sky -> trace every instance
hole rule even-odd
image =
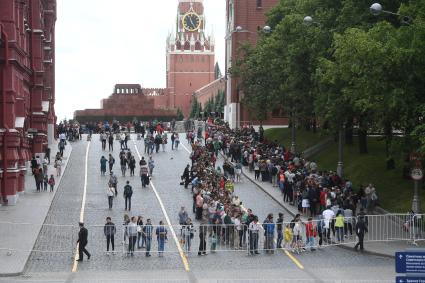
[[[165,87],[165,67],[166,63],[165,50],[165,44],[168,33],[174,30],[177,12],[178,0],[57,0],[56,45],[56,99],[55,106],[56,114],[59,120],[72,118],[74,111],[89,108],[99,108],[101,99],[106,98],[113,92],[114,85],[118,83],[135,83],[147,88],[154,87]],[[207,34],[213,32],[216,44],[216,60],[223,72],[225,57],[225,0],[204,0]]]

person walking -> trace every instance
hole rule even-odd
[[[113,134],[111,133],[109,133],[108,139],[109,151],[113,151],[113,140],[114,142]]]
[[[128,211],[132,210],[131,209],[131,199],[133,192],[132,187],[128,184],[131,182],[127,181],[126,182],[126,186],[125,184],[124,189],[125,207],[126,212],[128,206]]]
[[[115,162],[115,161],[114,157],[110,154],[109,155],[109,161],[108,159],[109,166],[109,170],[111,173]]]
[[[158,244],[158,255],[159,257],[163,257],[163,255],[165,248],[165,242],[167,238],[167,230],[164,225],[162,219],[159,223],[159,225],[156,229],[156,233]]]
[[[171,146],[172,150],[174,150],[175,136],[174,132],[172,132],[171,135]]]
[[[113,199],[115,194],[115,190],[112,184],[110,183],[109,182],[107,190],[107,194],[108,200],[109,210],[111,210],[113,205]]]
[[[108,161],[103,155],[100,160],[100,167],[101,175],[104,176],[105,176],[106,172],[106,165]]]
[[[36,191],[39,192],[42,190],[44,176],[42,170],[38,164],[37,166],[34,170],[34,175],[36,186]]]
[[[151,256],[150,253],[152,240],[153,228],[151,221],[151,219],[147,219],[146,224],[143,228],[142,233],[146,240],[146,257],[150,257]]]
[[[128,252],[127,255],[130,256],[134,256],[134,249],[136,244],[137,236],[137,230],[136,217],[132,216],[134,217],[131,217],[131,222],[128,224],[127,229],[129,240]]]
[[[54,163],[54,167],[56,170],[56,176],[61,176],[62,159],[60,156],[59,156],[55,159]]]
[[[114,236],[116,233],[116,227],[114,223],[112,222],[111,217],[107,217],[106,220],[106,222],[104,226],[104,234],[106,238],[107,246],[106,254],[109,255],[109,247],[111,243],[112,253],[113,254],[115,254],[114,247]]]
[[[120,164],[122,175],[124,178],[125,176],[125,175],[127,167],[127,162],[128,162],[126,157],[125,154],[120,154]]]
[[[104,132],[102,132],[100,135],[101,142],[102,146],[102,150],[103,152],[106,148],[106,146],[107,134]]]
[[[150,184],[149,183],[148,168],[146,162],[142,156],[142,160],[140,162],[140,174],[142,186],[143,188],[147,187],[145,186]]]
[[[363,242],[365,233],[368,232],[366,221],[364,216],[359,216],[355,227],[356,234],[358,238],[358,242],[356,244],[354,248],[357,252],[358,248],[359,247],[360,247],[360,251],[362,251],[364,250],[364,246]]]
[[[179,134],[177,133],[175,133],[174,142],[174,146],[175,150],[178,150],[178,147],[180,142],[179,138]]]
[[[165,152],[165,148],[167,143],[168,143],[168,138],[167,133],[164,132],[162,135],[162,144],[161,142],[162,151]]]
[[[131,155],[129,159],[128,164],[130,171],[130,176],[134,176],[134,172],[136,165],[136,161],[133,155]]]
[[[51,174],[49,179],[48,183],[50,187],[50,192],[53,192],[55,184],[55,180],[53,174]]]
[[[65,151],[66,140],[61,140],[58,145],[59,153],[60,151],[60,156],[63,157],[64,149]]]
[[[115,195],[117,198],[118,192],[117,188],[118,180],[115,174],[111,171],[110,174],[109,184],[112,185],[115,191]]]
[[[184,183],[184,188],[187,189],[190,182],[190,166],[188,163],[184,170],[182,177],[182,179]]]
[[[153,174],[153,170],[155,167],[155,163],[151,155],[149,158],[148,165],[149,171],[149,175],[152,176]]]
[[[77,261],[83,261],[83,253],[86,254],[88,259],[90,259],[91,255],[87,250],[86,247],[88,243],[88,230],[84,227],[84,223],[83,222],[79,222],[80,231],[79,229],[77,244],[78,244],[79,258]]]

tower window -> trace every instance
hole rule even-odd
[[[258,8],[262,8],[262,0],[256,0],[256,7]]]

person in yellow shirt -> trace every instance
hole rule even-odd
[[[338,211],[335,220],[335,228],[338,242],[343,242],[344,232],[344,217],[341,211]]]
[[[285,226],[284,235],[284,248],[286,249],[290,249],[291,247],[292,240],[293,238],[293,233],[289,223]]]

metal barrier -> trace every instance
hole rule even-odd
[[[114,236],[115,251],[124,255],[138,254],[169,253],[195,253],[242,252],[249,255],[260,251],[272,253],[278,248],[299,253],[305,250],[338,245],[354,245],[359,241],[356,232],[357,217],[344,218],[342,226],[338,224],[336,220],[316,219],[311,221],[287,222],[282,222],[282,230],[278,231],[276,223],[263,223],[244,225],[207,224],[203,225],[173,225],[173,229],[176,233],[178,240],[178,246],[174,240],[169,226],[145,225],[139,228],[135,226],[116,225],[116,232]],[[0,222],[0,251],[30,251],[34,253],[65,253],[74,254],[78,237],[79,226],[74,225],[56,225],[50,224],[36,225],[28,223],[22,223]],[[425,240],[425,223],[423,214],[414,215],[410,214],[389,214],[385,215],[368,215],[363,217],[368,231],[364,236],[364,242],[380,242],[403,241],[412,244]],[[104,225],[85,225],[89,232],[88,245],[91,254],[106,254],[106,240]],[[15,240],[15,236],[19,233],[38,233],[38,238],[33,248]],[[161,232],[166,232],[166,236],[160,236]]]

